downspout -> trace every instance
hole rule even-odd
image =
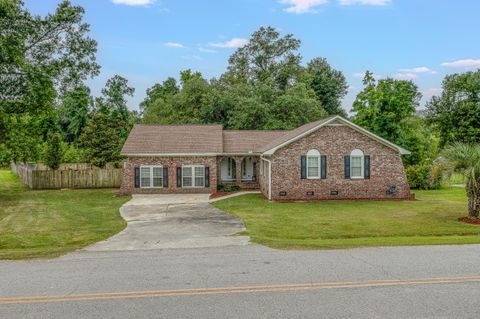
[[[268,193],[268,198],[270,202],[272,198],[271,189],[272,189],[271,182],[272,181],[271,166],[272,165],[271,161],[263,157],[263,154],[260,158],[263,160],[267,161],[269,169],[268,171],[269,175]]]

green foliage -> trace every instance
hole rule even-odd
[[[311,75],[311,87],[315,92],[321,104],[329,115],[337,114],[346,117],[346,112],[341,107],[341,101],[348,92],[348,85],[345,77],[341,71],[333,69],[328,63],[325,58],[315,58],[308,63],[307,68],[308,73]]]
[[[414,114],[416,107],[418,107],[421,96],[416,85],[412,81],[398,80],[389,78],[376,81],[371,72],[367,71],[363,81],[365,88],[358,94],[353,106],[352,110],[355,114],[353,121],[357,124],[392,142],[403,146],[405,142],[406,128],[405,121]]]
[[[419,164],[411,165],[406,168],[406,173],[409,184],[411,188],[416,189],[437,189],[442,187],[443,182],[445,178],[445,169],[443,165],[439,163],[424,162]]]
[[[10,164],[12,160],[12,155],[10,151],[6,146],[5,144],[1,143],[0,144],[0,167],[8,167]]]
[[[156,101],[160,99],[164,100],[169,97],[174,95],[179,92],[179,88],[175,79],[170,77],[161,84],[156,83],[154,86],[146,90],[146,98],[140,104],[140,110],[149,110]]]
[[[67,93],[62,96],[62,100],[58,108],[60,125],[64,135],[65,141],[70,142],[76,142],[80,136],[82,131],[86,124],[89,110],[89,106],[91,102],[90,94],[90,90],[87,86],[82,85]]]
[[[454,143],[445,150],[445,156],[449,162],[451,168],[454,172],[458,172],[464,175],[468,200],[468,207],[469,217],[473,217],[478,218],[480,214],[480,144],[476,144]]]
[[[120,141],[123,142],[127,137],[134,123],[138,122],[138,116],[136,112],[129,112],[127,105],[127,96],[133,96],[135,89],[132,87],[128,86],[128,80],[118,75],[116,75],[107,80],[105,87],[102,90],[102,96],[98,97],[94,100],[94,111],[98,113],[102,113],[113,119],[117,119],[121,124],[121,129],[119,135]]]
[[[62,144],[62,150],[63,154],[62,163],[80,163],[84,162],[85,155],[85,151],[82,149],[77,147],[73,144],[69,144],[64,142]]]
[[[443,91],[440,97],[435,96],[427,103],[428,117],[432,124],[436,125],[440,131],[441,143],[442,146],[452,142],[475,143],[480,143],[480,70],[458,74],[447,75],[443,81],[442,85]]]
[[[62,161],[63,153],[62,147],[61,138],[60,134],[56,132],[53,132],[48,135],[47,139],[46,158],[46,162],[48,166],[52,169],[58,169]]]
[[[0,51],[2,55],[0,66],[3,75],[0,79],[0,92],[2,92],[2,109],[8,113],[37,111],[51,104],[56,94],[54,84],[61,90],[66,90],[84,80],[89,76],[98,74],[99,68],[95,61],[96,42],[87,36],[89,25],[82,22],[84,10],[81,6],[74,6],[68,1],[61,2],[54,13],[45,16],[31,15],[24,6],[23,1],[2,1],[0,8],[0,30],[2,30],[0,41]]]
[[[220,183],[217,187],[217,191],[220,192],[230,192],[239,191],[241,189],[240,186],[236,185],[232,185],[228,186],[221,184]]]
[[[278,88],[284,88],[293,80],[297,77],[300,70],[300,65],[301,57],[297,52],[300,46],[301,42],[290,34],[281,37],[279,32],[272,27],[262,27],[253,33],[248,43],[244,46],[238,49],[229,59],[228,71],[222,76],[229,84],[242,83],[249,83],[253,84],[271,79]]]
[[[40,154],[42,142],[42,136],[38,135],[41,130],[41,119],[28,115],[11,115],[6,123],[6,145],[9,151],[11,158],[14,162],[22,162],[24,163],[37,160]]]
[[[99,167],[103,167],[110,162],[117,162],[121,160],[120,152],[123,142],[119,137],[123,129],[123,124],[121,120],[101,112],[96,112],[91,115],[83,132],[80,138],[80,143],[85,149],[85,158],[89,164],[91,163]]]
[[[82,21],[84,12],[82,7],[72,5],[68,0],[59,3],[54,13],[43,16],[30,14],[21,0],[5,0],[0,2],[0,93],[0,142],[9,150],[1,157],[23,162],[39,160],[42,146],[49,132],[56,130],[58,123],[58,116],[55,104],[57,100],[72,104],[69,100],[69,93],[82,86],[84,80],[99,73],[99,66],[95,60],[97,43],[88,36],[89,25]],[[68,134],[75,134],[80,124],[76,124],[69,129]],[[67,113],[71,114],[71,107],[67,107]],[[73,120],[78,121],[74,115]]]
[[[297,51],[301,43],[291,35],[282,36],[272,27],[262,27],[252,35],[250,40],[245,46],[240,48],[230,57],[227,71],[218,79],[205,80],[199,72],[188,70],[180,72],[180,88],[174,80],[170,79],[147,90],[147,97],[141,104],[143,111],[143,122],[148,123],[176,124],[181,123],[221,123],[225,128],[244,129],[291,129],[329,114],[324,109],[321,101],[326,101],[332,113],[340,113],[340,99],[344,96],[346,88],[345,79],[341,73],[331,68],[324,59],[315,59],[311,62],[308,70],[300,65],[301,58]]]
[[[428,162],[432,164],[434,160],[438,157],[440,150],[438,134],[427,122],[424,118],[414,115],[404,121],[405,126],[404,129],[404,141],[402,146],[409,150],[412,154],[402,156],[403,161],[406,166],[411,165],[417,165],[423,162]]]

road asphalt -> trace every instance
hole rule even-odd
[[[480,245],[373,248],[313,251],[278,251],[255,245],[186,249],[170,249],[123,251],[81,251],[51,260],[15,261],[0,261],[0,318],[479,318],[480,276]]]

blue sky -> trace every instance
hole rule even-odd
[[[219,76],[226,68],[229,55],[261,26],[271,25],[284,33],[292,33],[303,42],[300,51],[304,63],[315,57],[326,57],[331,65],[344,73],[350,86],[349,93],[343,102],[344,109],[350,110],[353,100],[362,87],[361,81],[363,73],[368,69],[381,77],[393,77],[413,80],[419,87],[424,97],[421,108],[431,95],[439,93],[444,75],[480,68],[480,18],[480,1],[475,0],[204,0],[73,0],[86,9],[85,20],[91,24],[91,36],[99,42],[97,58],[102,68],[101,75],[88,82],[94,94],[98,94],[108,78],[117,73],[125,77],[136,90],[134,98],[129,101],[131,109],[136,109],[145,96],[146,89],[170,76],[177,77],[180,70],[189,69],[199,71],[207,78]],[[42,15],[53,11],[60,0],[25,0],[26,6],[31,12]]]

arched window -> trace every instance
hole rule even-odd
[[[319,151],[315,149],[312,149],[307,152],[306,158],[307,166],[307,179],[319,179],[320,177],[320,155]]]
[[[361,150],[357,149],[355,149],[351,152],[350,157],[350,177],[353,178],[364,178],[364,154]]]

